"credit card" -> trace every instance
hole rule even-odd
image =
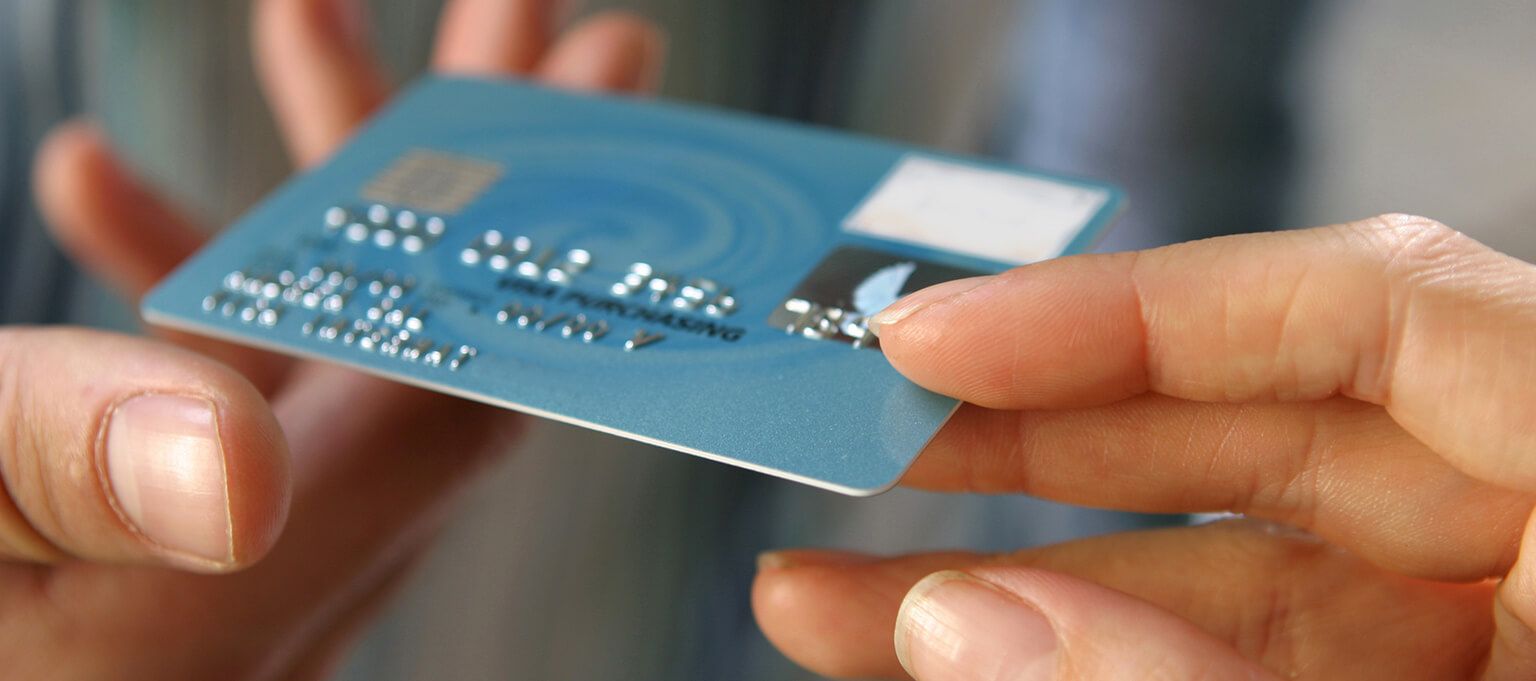
[[[853,495],[872,495],[893,486],[958,404],[906,381],[885,361],[867,318],[907,293],[947,280],[984,274],[1085,249],[1118,209],[1121,194],[1108,184],[1042,174],[827,130],[669,103],[558,92],[513,82],[434,77],[415,84],[356,135],[329,162],[291,180],[178,270],[146,298],[142,312],[153,323],[352,367],[409,384],[609,433]]]

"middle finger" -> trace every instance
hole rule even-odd
[[[1384,567],[1419,577],[1468,580],[1503,574],[1514,561],[1523,524],[1533,504],[1531,497],[1469,478],[1401,429],[1382,408],[1343,398],[1307,403],[1233,405],[1191,402],[1149,394],[1103,407],[1058,411],[995,411],[966,405],[920,456],[904,484],[946,491],[1023,492],[1066,503],[1156,513],[1232,511],[1301,526]]]

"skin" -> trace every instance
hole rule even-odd
[[[765,633],[791,657],[830,675],[900,677],[913,668],[921,612],[943,589],[962,588],[1047,619],[1059,653],[1051,670],[1060,678],[1528,678],[1536,674],[1536,555],[1522,554],[1536,480],[1536,402],[1526,394],[1536,380],[1536,272],[1428,220],[1389,216],[1320,230],[1222,239],[1135,254],[1073,258],[1022,269],[944,300],[898,306],[881,324],[882,344],[894,365],[917,382],[970,402],[923,456],[906,483],[931,490],[1031,494],[1088,505],[1160,512],[1235,510],[1257,519],[1102,538],[996,556],[953,553],[883,558],[803,550],[766,556],[752,596]],[[19,678],[321,679],[413,564],[460,486],[514,437],[518,423],[499,413],[331,368],[184,337],[155,342],[75,329],[0,329],[0,588],[0,659]],[[109,407],[145,390],[197,395],[216,406],[230,478],[231,561],[189,565],[123,526],[89,464]],[[38,160],[38,188],[61,243],[82,263],[135,298],[201,243],[200,231],[117,163],[99,132],[78,123],[57,131]],[[388,94],[352,1],[262,0],[257,3],[257,64],[297,165],[323,160]],[[528,76],[566,87],[643,91],[660,66],[660,39],[654,28],[619,14],[593,19],[556,40],[546,29],[551,6],[534,0],[455,0],[445,13],[435,64],[444,71]],[[981,678],[982,669],[920,657],[925,678]],[[1014,630],[978,633],[973,640],[1006,649]]]
[[[95,679],[315,679],[327,677],[356,634],[409,571],[464,483],[511,444],[520,422],[504,413],[341,370],[184,336],[149,340],[64,328],[0,328],[0,469],[7,493],[0,496],[0,650],[8,678]],[[228,563],[190,563],[136,534],[115,514],[100,470],[90,467],[110,405],[146,391],[196,396],[216,405],[228,479],[232,543]],[[204,233],[115,159],[104,136],[87,123],[70,123],[50,136],[36,163],[40,200],[60,243],[83,265],[135,299],[202,243]],[[256,63],[292,157],[300,168],[322,161],[391,93],[366,39],[366,19],[355,0],[260,0],[254,4]],[[552,34],[553,3],[545,0],[453,0],[441,20],[434,64],[442,72],[535,79],[564,88],[643,93],[653,85],[661,66],[664,39],[655,27],[630,15],[596,15],[559,36]]]
[[[978,617],[1033,611],[1049,622],[1057,651],[1043,678],[1519,679],[1536,677],[1536,527],[1529,527],[1536,476],[1536,269],[1422,217],[1392,215],[1314,230],[1229,237],[1135,253],[1081,256],[1043,263],[899,303],[877,319],[883,349],[895,367],[920,384],[969,402],[923,454],[904,484],[946,492],[1025,493],[1081,505],[1149,512],[1237,512],[1247,520],[1104,537],[1001,555],[954,553],[881,558],[812,551],[765,555],[754,589],[754,606],[763,631],[791,658],[831,676],[940,679],[1011,679],[1027,642],[1018,628],[957,625],[948,635],[970,645],[950,661],[932,655],[924,619],[948,598],[996,595]]]

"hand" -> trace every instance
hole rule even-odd
[[[0,676],[30,679],[298,679],[323,677],[421,552],[454,492],[492,455],[505,450],[518,422],[502,413],[342,370],[180,336],[176,345],[77,329],[0,329],[0,469],[7,494],[0,499]],[[76,258],[135,298],[200,245],[202,232],[117,163],[99,132],[74,123],[56,131],[40,155],[37,173],[41,201],[63,244]],[[390,93],[365,39],[356,0],[261,0],[255,4],[257,65],[293,156],[302,167],[323,159]],[[435,62],[439,71],[526,76],[564,87],[635,91],[648,89],[660,67],[662,40],[653,26],[625,15],[602,14],[552,41],[552,0],[454,0],[442,19]]]
[[[913,676],[924,681],[964,679],[1536,679],[1536,523],[1526,527],[1536,494],[1536,269],[1422,218],[1387,216],[1358,223],[1305,231],[1222,238],[1139,253],[1072,257],[919,292],[876,318],[889,361],[919,384],[970,402],[937,437],[904,481],[911,486],[955,492],[1026,493],[1077,504],[1160,513],[1234,511],[1247,519],[1093,539],[996,556],[955,553],[884,558],[799,550],[766,556],[753,593],[756,612],[767,635],[793,659],[836,676]]]

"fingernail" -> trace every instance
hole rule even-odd
[[[871,332],[878,337],[882,329],[900,322],[927,307],[957,297],[995,280],[993,275],[948,281],[926,288],[909,295],[881,311],[869,320],[868,327]]]
[[[799,549],[786,551],[766,552],[759,555],[757,561],[758,571],[778,570],[809,566],[837,566],[865,564],[877,561],[878,557],[860,553],[830,550]]]
[[[233,563],[232,533],[226,475],[215,406],[207,399],[170,395],[144,395],[128,400],[117,407],[111,415],[106,440],[106,465],[112,496],[125,519],[145,537],[176,558],[189,558],[221,565]]]
[[[961,572],[947,571],[931,575],[916,585],[903,602],[896,626],[896,652],[907,673],[923,681],[966,681],[1003,678],[1030,681],[1056,679],[1058,639],[1048,619],[1032,606],[993,585]]]

